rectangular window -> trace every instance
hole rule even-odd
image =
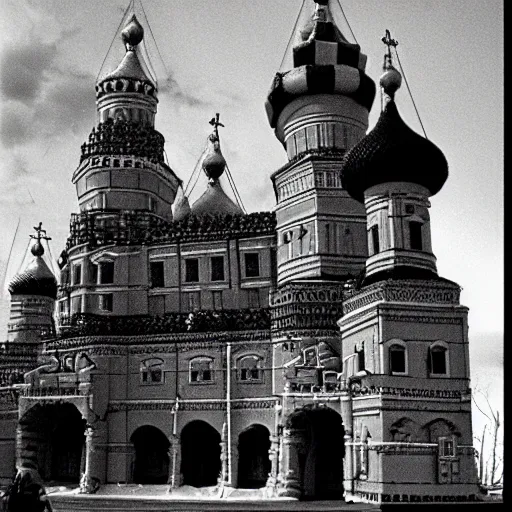
[[[390,368],[391,374],[398,373],[406,373],[405,351],[404,347],[395,345],[395,346],[390,347],[389,355],[390,357]]]
[[[200,292],[188,292],[190,293],[186,293],[187,305],[188,311],[193,311],[199,309],[200,309]]]
[[[82,311],[82,296],[76,296],[71,298],[71,309],[72,307],[71,313],[74,314],[81,313]]]
[[[370,229],[371,238],[373,250],[373,254],[375,254],[379,253],[380,249],[379,242],[379,232],[378,227],[377,225],[373,225]]]
[[[224,281],[225,277],[224,272],[224,256],[216,256],[211,258],[211,281]]]
[[[258,308],[260,307],[259,294],[259,289],[249,289],[247,290],[248,302],[248,307],[251,308]]]
[[[365,370],[365,356],[364,341],[362,344],[361,350],[357,351],[356,349],[356,351],[358,355],[357,360],[358,358],[358,371],[362,371]]]
[[[446,375],[447,371],[446,356],[446,349],[443,347],[434,347],[430,350],[431,370],[432,374],[442,375]]]
[[[82,268],[80,264],[76,264],[78,265],[74,265],[73,270],[73,283],[74,285],[78,285],[82,283],[81,282]]]
[[[199,282],[199,260],[195,258],[190,258],[185,260],[185,282],[189,283],[192,282]]]
[[[438,454],[442,457],[455,457],[455,444],[453,439],[451,438],[446,437],[444,438],[440,438],[439,440],[440,454]]]
[[[245,253],[245,277],[260,277],[259,258],[259,253]]]
[[[150,262],[150,288],[159,288],[165,286],[164,273],[164,261],[157,261],[155,262]]]
[[[208,358],[198,358],[190,362],[190,374],[189,378],[191,383],[208,382],[213,382],[213,361]]]
[[[99,262],[99,284],[112,284],[114,281],[114,262],[107,261],[105,262]]]
[[[422,223],[415,221],[409,221],[410,241],[410,248],[413,250],[423,250],[422,237]]]
[[[270,253],[270,268],[272,280],[275,281],[277,278],[277,252],[276,248],[271,248]]]
[[[90,284],[97,284],[98,280],[98,265],[91,263],[89,269],[89,280]]]
[[[101,294],[99,297],[99,309],[103,311],[110,312],[114,311],[113,310],[113,294]]]
[[[220,310],[223,308],[222,295],[222,291],[218,290],[220,291],[212,291],[212,297],[213,309],[216,310]]]

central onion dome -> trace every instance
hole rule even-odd
[[[390,182],[408,182],[423,186],[433,195],[440,191],[448,176],[448,163],[442,151],[433,143],[412,130],[401,118],[394,100],[394,95],[401,83],[402,76],[392,65],[387,65],[380,81],[387,103],[375,127],[346,154],[342,166],[342,186],[352,197],[364,203],[364,191],[375,185]]]
[[[219,214],[243,214],[241,207],[231,200],[224,191],[219,181],[226,167],[226,161],[221,151],[217,127],[216,125],[213,133],[208,138],[208,148],[207,153],[202,163],[202,168],[208,179],[208,183],[207,190],[191,205],[191,214],[196,215],[203,215],[208,214],[212,215]]]
[[[11,295],[26,295],[45,296],[56,300],[57,294],[57,282],[54,275],[42,257],[44,253],[44,248],[38,239],[31,248],[31,252],[34,258],[23,271],[15,275],[9,284],[8,288]]]

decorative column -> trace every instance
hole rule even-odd
[[[220,458],[221,456],[221,471],[219,476],[218,485],[222,487],[226,484],[228,475],[228,464],[227,441],[227,425],[228,424],[224,423],[222,429],[221,440],[220,444],[221,450]]]
[[[354,490],[353,452],[353,437],[352,439],[353,426],[352,403],[350,393],[345,383],[342,383],[342,387],[340,399],[340,411],[345,432],[344,437],[345,450],[344,463],[344,483],[345,496],[353,494]]]
[[[283,428],[282,441],[282,458],[280,466],[280,484],[278,492],[278,496],[290,497],[299,499],[302,493],[300,477],[299,452],[301,443],[300,432],[296,429]]]
[[[85,469],[80,482],[80,493],[86,493],[91,494],[96,492],[99,488],[101,483],[105,482],[106,473],[105,447],[106,443],[100,441],[105,441],[104,437],[105,431],[105,425],[94,425],[96,426],[87,425],[85,432]]]
[[[181,463],[181,449],[180,440],[177,435],[173,435],[171,439],[171,445],[169,449],[170,464],[170,468],[168,484],[170,485],[169,492],[172,492],[172,490],[178,488],[181,484],[181,473],[180,469]]]
[[[280,435],[282,431],[282,428],[280,424],[280,414],[283,408],[277,401],[275,407],[275,419],[274,434],[270,436],[270,441],[269,458],[271,462],[271,471],[266,485],[268,498],[275,496],[277,489],[279,469],[280,443]]]

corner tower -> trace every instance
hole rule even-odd
[[[343,380],[350,397],[345,422],[346,433],[344,478],[346,495],[379,502],[461,502],[478,500],[478,491],[472,433],[467,308],[459,303],[460,286],[438,275],[431,244],[428,208],[429,198],[440,190],[448,176],[448,163],[438,147],[409,128],[401,118],[393,97],[401,82],[401,74],[392,66],[390,48],[394,42],[388,33],[383,40],[388,46],[381,83],[385,106],[375,127],[346,156],[342,169],[342,185],[352,196],[366,205],[370,251],[362,286],[344,300],[342,317],[338,323],[341,331],[344,368]]]
[[[289,162],[271,176],[277,200],[276,212],[278,239],[278,283],[282,284],[298,279],[321,279],[337,281],[357,276],[363,267],[367,253],[364,210],[342,187],[339,176],[342,156],[364,136],[368,126],[368,115],[375,96],[375,84],[365,73],[366,56],[361,53],[359,45],[349,43],[334,22],[328,0],[314,0],[314,9],[307,23],[298,33],[292,52],[293,68],[276,73],[266,104],[268,119],[278,139],[286,149]]]
[[[172,220],[171,207],[180,181],[164,160],[164,138],[155,128],[155,117],[157,110],[157,83],[150,73],[142,55],[138,48],[144,37],[144,30],[134,14],[120,34],[126,50],[125,56],[115,70],[100,79],[96,85],[97,126],[92,129],[87,142],[82,145],[80,163],[73,175],[73,182],[76,186],[80,210],[147,210],[167,220]]]

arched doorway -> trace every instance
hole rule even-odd
[[[183,476],[183,485],[188,485],[196,487],[216,486],[221,468],[220,452],[221,452],[220,444],[221,440],[220,434],[212,426],[205,422],[200,420],[195,420],[186,425],[182,431],[181,436],[181,472]]]
[[[130,438],[135,450],[135,458],[133,470],[133,479],[136,484],[166,484],[168,480],[169,466],[169,454],[170,442],[163,432],[154,426],[147,425],[137,428]]]
[[[344,441],[345,432],[340,415],[332,409],[325,407],[303,408],[289,416],[286,426],[292,433],[294,441],[289,448],[297,450],[295,460],[298,467],[293,468],[299,479],[299,484],[302,498],[319,500],[326,499],[343,499],[343,459],[345,454]]]
[[[255,424],[246,429],[239,435],[238,442],[238,488],[244,488],[255,489],[264,487],[266,483],[271,467],[271,463],[269,458],[270,440],[270,434],[267,428],[259,424]]]
[[[37,405],[32,408],[21,418],[19,423],[20,433],[18,459],[18,464],[36,468],[44,481],[71,484],[78,484],[85,460],[85,421],[76,407],[68,402],[58,404]]]

